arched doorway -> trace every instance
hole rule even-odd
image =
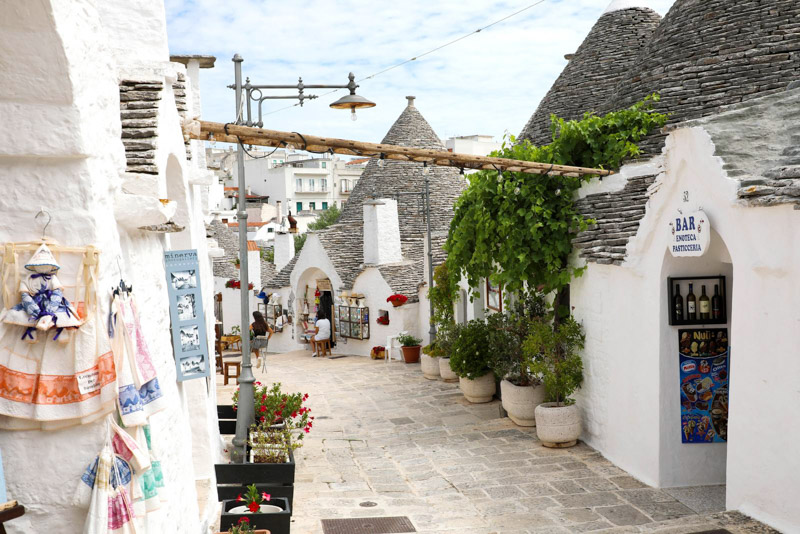
[[[727,443],[719,438],[727,439],[727,394],[725,394],[724,412],[725,436],[719,435],[720,418],[713,421],[711,413],[717,400],[717,393],[727,393],[729,362],[723,362],[722,353],[713,358],[692,359],[680,358],[678,353],[703,355],[702,341],[698,342],[699,348],[688,348],[694,335],[700,340],[704,336],[725,332],[728,348],[733,343],[730,313],[727,314],[727,323],[720,324],[674,325],[670,325],[668,313],[675,302],[670,300],[668,284],[664,283],[661,290],[660,373],[660,440],[659,466],[661,487],[707,486],[722,485],[726,483]],[[723,296],[726,310],[732,310],[733,280],[733,264],[727,246],[719,234],[712,229],[710,247],[702,257],[674,257],[666,250],[662,264],[661,279],[665,281],[670,277],[686,277],[691,279],[673,281],[673,286],[681,287],[682,299],[687,300],[688,284],[694,282],[692,291],[698,301],[703,292],[711,298],[719,281],[715,278],[705,279],[699,277],[724,277]]]

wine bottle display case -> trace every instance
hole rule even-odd
[[[692,325],[712,325],[727,324],[728,320],[727,305],[726,277],[723,275],[709,276],[668,277],[668,310],[669,324],[677,326]],[[690,284],[695,298],[693,308],[689,305]],[[703,314],[709,314],[705,318]],[[706,291],[703,293],[704,286]]]

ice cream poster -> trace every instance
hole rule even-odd
[[[718,443],[727,441],[729,358],[728,329],[688,329],[679,331],[679,361],[682,443]]]

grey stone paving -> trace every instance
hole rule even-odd
[[[287,390],[308,392],[315,423],[302,448],[296,452],[297,468],[292,534],[321,534],[321,518],[408,516],[420,533],[492,534],[610,532],[618,533],[651,532],[678,534],[723,528],[735,533],[775,532],[739,513],[720,512],[724,503],[724,487],[659,490],[645,486],[583,443],[569,449],[544,449],[535,437],[535,430],[516,427],[509,419],[500,417],[499,402],[471,406],[458,391],[458,385],[424,379],[418,364],[387,363],[354,356],[332,360],[312,358],[307,351],[268,356],[268,373],[255,375],[263,382],[281,381]],[[218,398],[227,400],[236,386],[222,386],[218,375]],[[362,507],[368,501],[378,506]]]

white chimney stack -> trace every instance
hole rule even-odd
[[[274,246],[274,263],[277,270],[279,271],[291,261],[295,254],[294,234],[285,232],[279,232],[275,235]]]
[[[366,265],[379,265],[402,262],[402,258],[397,201],[393,199],[381,199],[379,200],[368,200],[363,203],[363,230],[364,234],[363,247],[364,261]]]

